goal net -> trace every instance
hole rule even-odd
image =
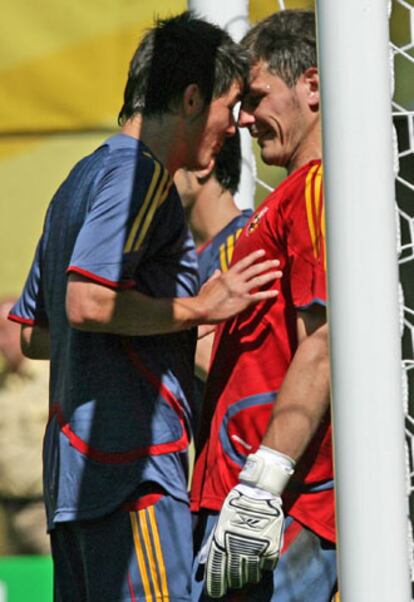
[[[390,21],[391,55],[394,80],[393,112],[395,132],[395,161],[396,199],[399,225],[398,248],[400,276],[402,352],[403,354],[403,385],[407,448],[409,513],[410,513],[410,563],[413,596],[414,600],[414,548],[412,523],[414,519],[414,83],[414,1],[393,0],[391,7]]]

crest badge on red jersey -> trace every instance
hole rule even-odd
[[[268,207],[264,207],[263,209],[256,214],[254,216],[252,220],[247,227],[246,234],[248,236],[249,236],[258,228],[260,221],[267,211],[268,211]]]

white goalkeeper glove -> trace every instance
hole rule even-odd
[[[220,598],[226,593],[227,589],[240,588],[249,583],[259,583],[263,571],[272,571],[276,567],[282,543],[284,518],[282,507],[281,495],[290,477],[293,473],[294,461],[290,458],[262,445],[256,453],[248,456],[244,469],[240,473],[240,483],[233,488],[225,499],[212,539],[206,566],[205,582],[208,595],[213,598]]]

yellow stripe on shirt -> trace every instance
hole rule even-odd
[[[154,170],[150,185],[148,189],[143,203],[139,210],[137,215],[132,226],[126,243],[124,249],[124,253],[127,253],[131,251],[137,233],[145,214],[148,206],[150,203],[153,197],[156,186],[161,170],[161,165],[158,163],[154,163]],[[160,189],[158,185],[157,190]]]
[[[153,506],[148,508],[148,513],[151,526],[155,550],[157,563],[160,574],[163,600],[163,602],[169,602],[170,599],[167,579],[167,575],[160,540],[158,528],[156,519],[155,510]]]
[[[325,233],[326,229],[325,220],[325,207],[324,205],[322,209],[321,220],[321,229],[324,245],[324,268],[326,272],[327,264],[327,254],[326,250]]]
[[[158,203],[158,207],[160,207],[164,202],[170,193],[171,189],[173,185],[173,181],[174,180],[170,179],[163,193],[160,198]]]
[[[225,243],[224,243],[220,245],[220,263],[221,271],[224,272],[225,272],[227,268],[226,261],[226,254]]]
[[[144,240],[151,223],[156,210],[158,208],[160,199],[165,191],[164,189],[167,181],[169,180],[169,174],[167,170],[164,170],[160,185],[158,186],[142,226],[140,233],[136,242],[133,248],[134,252],[138,251]]]
[[[315,211],[315,215],[317,220],[317,235],[316,244],[318,253],[318,257],[320,257],[323,249],[324,227],[323,229],[323,208],[321,208],[322,198],[321,190],[322,184],[322,166],[319,166],[314,179],[314,191]]]
[[[135,512],[130,512],[130,518],[132,527],[133,535],[134,542],[138,565],[139,570],[143,585],[145,596],[145,602],[153,602],[153,598],[152,594],[146,566],[145,562],[145,558],[140,539],[138,524],[137,518]]]
[[[318,164],[311,167],[306,177],[305,190],[305,195],[307,215],[309,230],[310,233],[313,251],[315,257],[318,257],[319,251],[317,244],[317,224],[315,224],[314,213],[314,207],[313,200],[314,202],[313,185],[313,176],[318,170],[320,166]]]
[[[320,213],[320,208],[322,199],[321,195],[322,177],[322,170],[320,165],[315,174],[314,183],[314,189],[315,209],[315,213],[317,220]],[[320,224],[318,224],[318,225],[320,229]]]
[[[157,570],[157,565],[155,561],[154,554],[150,537],[147,518],[145,509],[139,511],[138,515],[146,551],[147,553],[148,563],[155,594],[155,599],[160,600],[162,595],[159,582]]]
[[[234,250],[235,239],[234,235],[230,235],[227,239],[227,255],[226,272],[231,262]]]
[[[324,260],[324,266],[326,271],[326,225],[325,205],[323,202],[320,221],[321,219],[320,226],[323,246]],[[319,174],[321,178],[318,178],[318,193],[322,203],[323,194],[322,190],[323,182],[323,166],[321,165]]]

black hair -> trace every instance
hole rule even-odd
[[[171,111],[180,100],[188,85],[196,83],[206,104],[226,93],[236,79],[244,89],[248,74],[248,55],[223,29],[194,16],[191,12],[187,11],[179,15],[166,19],[159,19],[153,28],[148,31],[139,45],[130,63],[128,78],[124,94],[124,102],[117,120],[121,126],[136,113],[141,113],[145,116],[158,115]]]
[[[222,148],[215,159],[215,166],[213,172],[216,179],[224,190],[230,191],[233,195],[237,192],[240,180],[241,170],[241,153],[240,132],[237,130],[235,135],[227,138]]]

